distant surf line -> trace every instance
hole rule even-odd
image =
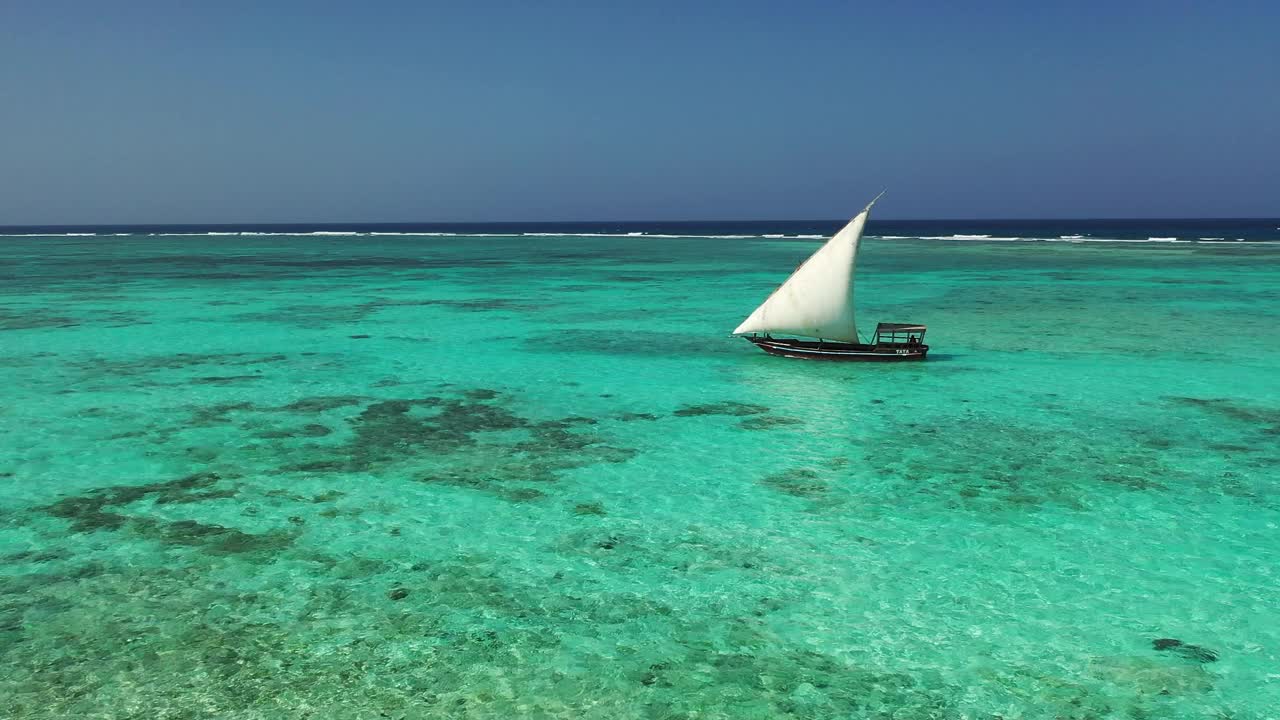
[[[205,232],[126,232],[14,233],[0,234],[0,238],[147,237],[314,237],[337,238],[347,237],[504,238],[538,238],[543,237],[576,238],[697,239],[794,240],[822,240],[829,236],[814,234],[787,234],[783,233],[737,234],[654,233],[639,231],[621,233],[497,232],[434,232],[342,231],[279,232],[259,231],[209,231]],[[1210,237],[1185,238],[1172,236],[1152,236],[1145,238],[1108,238],[1074,234],[1055,237],[1017,236],[999,236],[987,234],[953,234],[949,235],[866,235],[867,239],[1006,243],[1010,242],[1085,243],[1106,243],[1225,244],[1280,245],[1277,240],[1247,240],[1242,238]]]

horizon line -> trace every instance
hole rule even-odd
[[[9,229],[56,228],[167,227],[303,226],[438,225],[526,225],[623,223],[628,224],[659,223],[784,223],[845,222],[849,218],[834,217],[830,218],[804,218],[732,219],[722,218],[700,219],[600,219],[576,220],[509,220],[491,221],[469,220],[309,221],[127,222],[77,223],[36,223],[0,224],[0,228]],[[1280,215],[1272,216],[1208,216],[1202,217],[1180,216],[1161,217],[1119,216],[1095,217],[966,217],[914,218],[872,218],[868,221],[895,222],[1054,222],[1129,221],[1280,221]]]

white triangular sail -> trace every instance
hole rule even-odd
[[[860,342],[855,324],[853,278],[859,245],[865,222],[878,197],[812,255],[741,324],[734,331],[735,335],[754,333],[775,333],[856,343]]]

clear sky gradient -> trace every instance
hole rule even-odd
[[[243,2],[0,0],[0,224],[89,223],[766,219],[845,217],[886,186],[885,218],[1278,216],[1280,201],[1280,2],[661,2]]]

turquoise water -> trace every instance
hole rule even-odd
[[[9,718],[1272,718],[1280,704],[1280,249],[1271,246],[1058,244],[868,240],[860,262],[859,313],[867,330],[878,320],[928,323],[931,359],[905,366],[809,363],[769,357],[727,334],[816,244],[817,240],[568,237],[269,237],[7,238],[0,247],[0,642],[0,715]]]

